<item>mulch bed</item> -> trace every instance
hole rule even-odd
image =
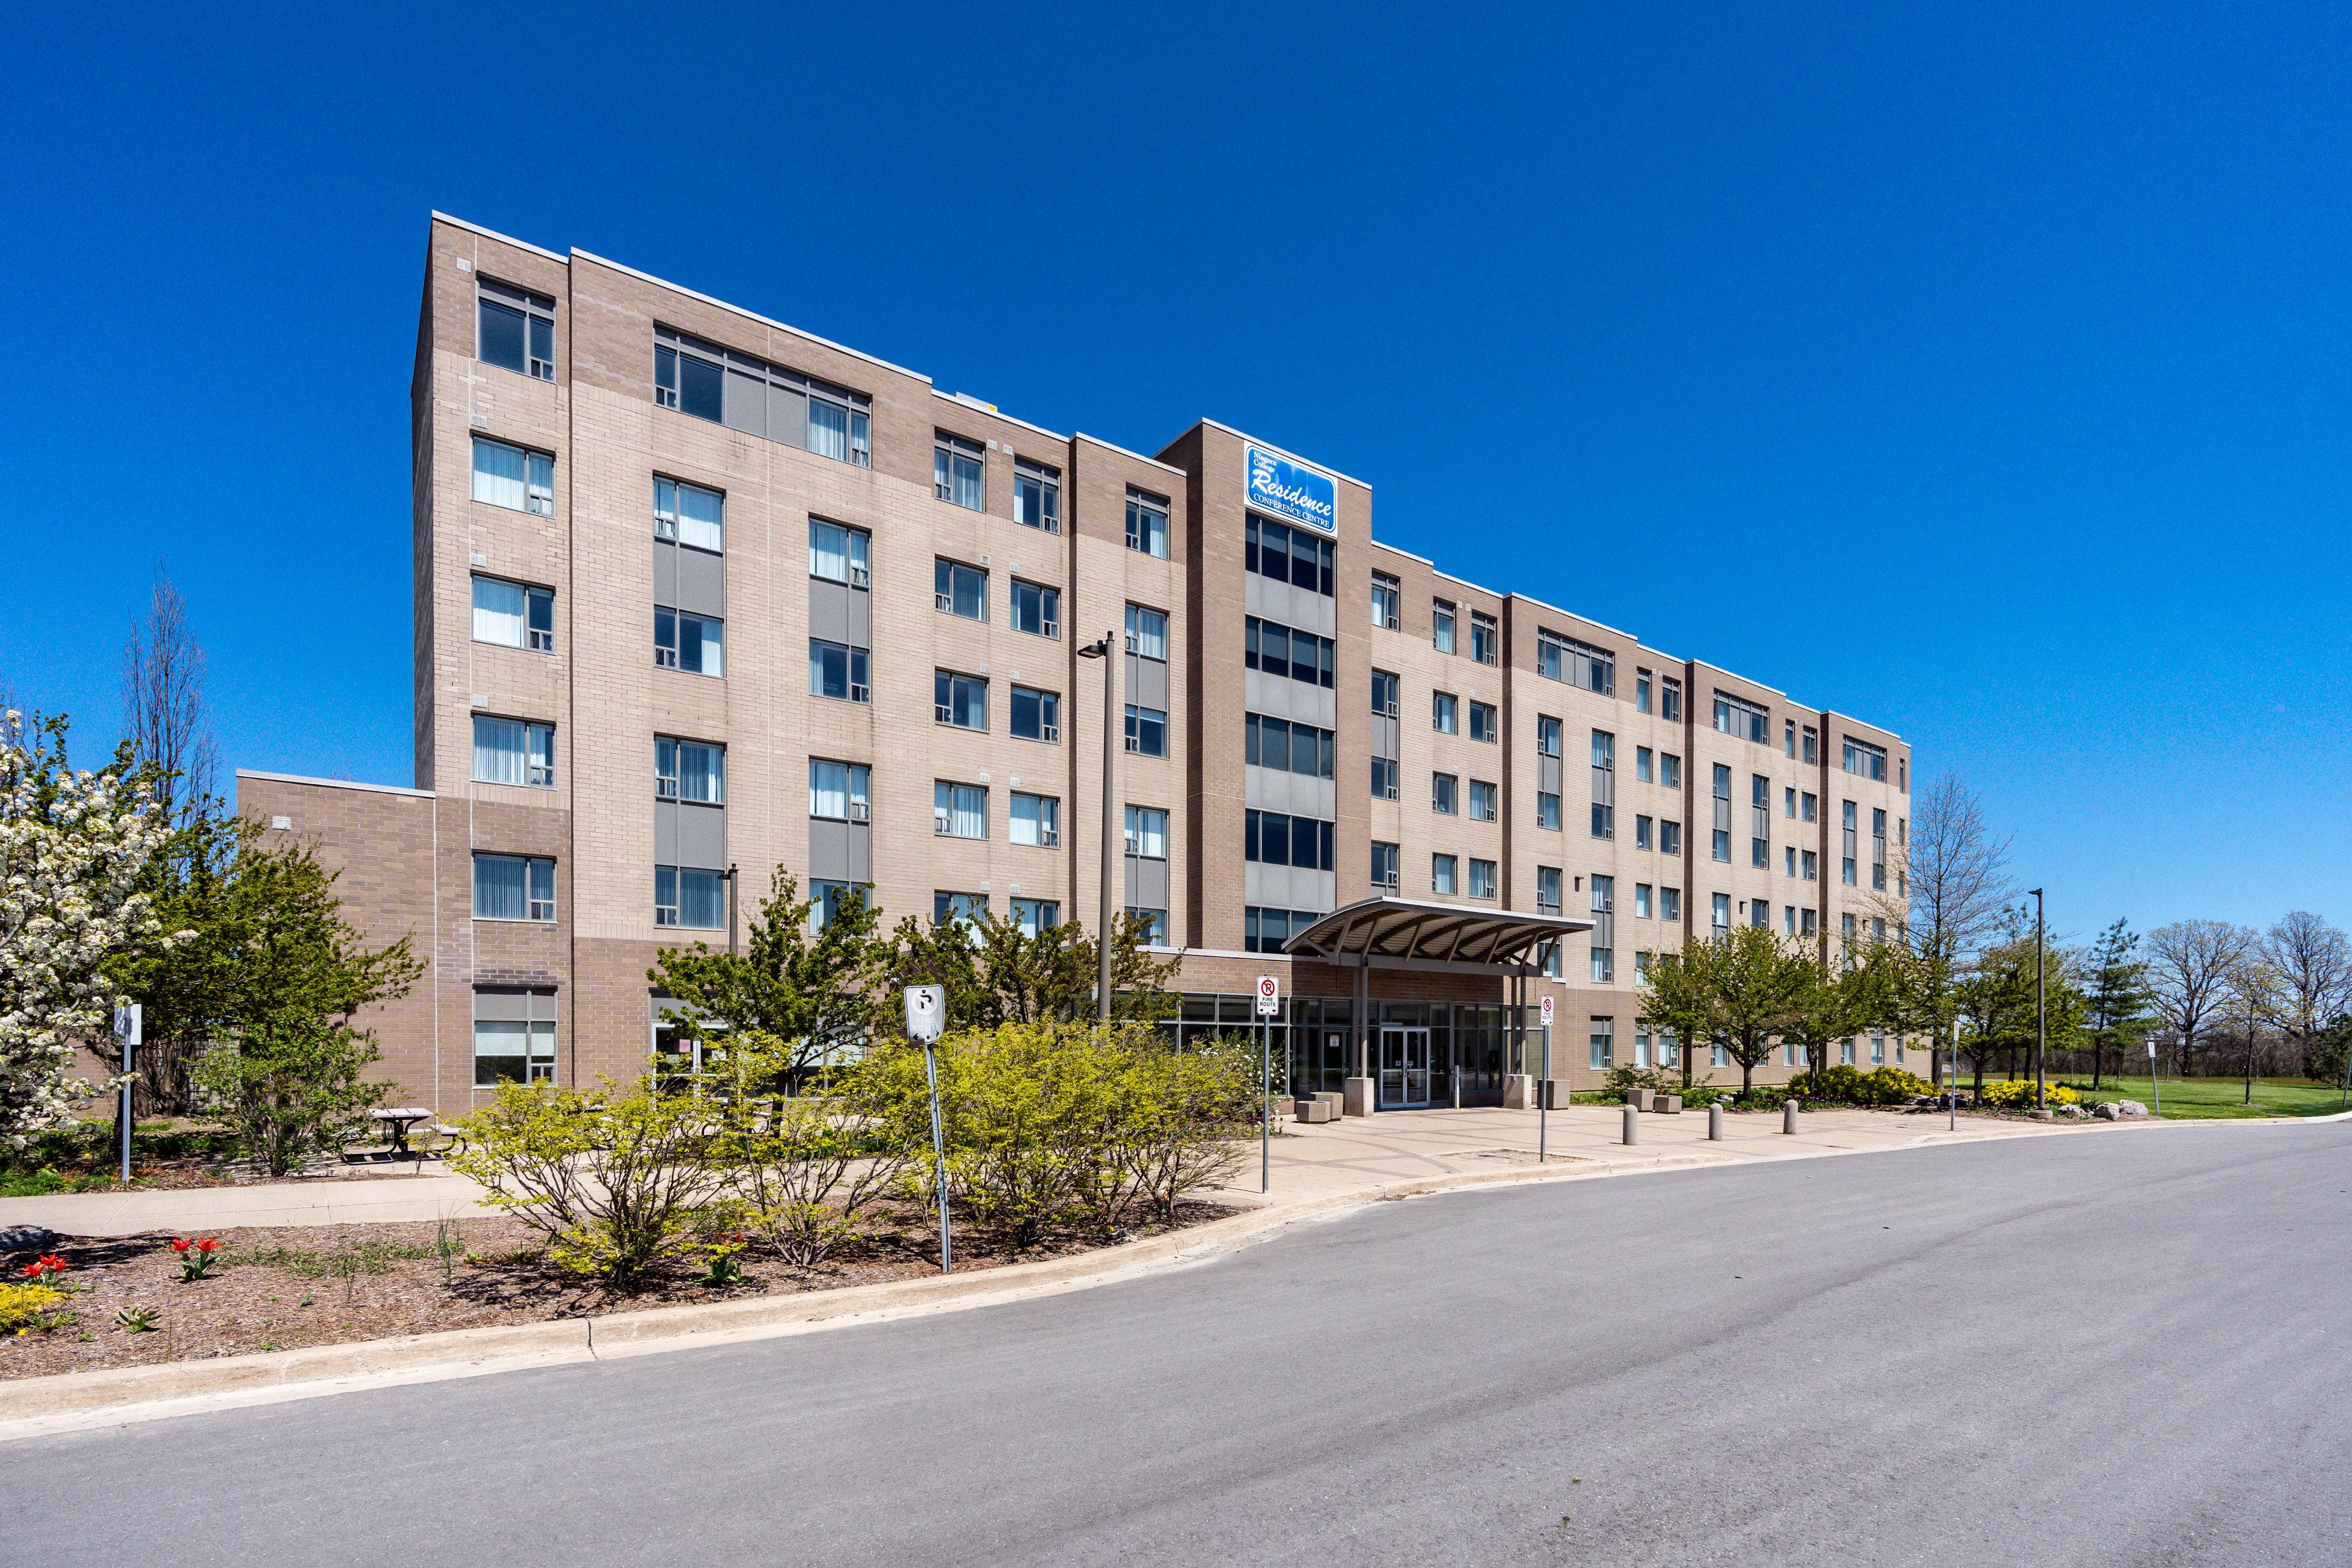
[[[681,1269],[634,1293],[609,1292],[542,1260],[536,1232],[498,1215],[461,1218],[446,1271],[436,1221],[241,1229],[219,1231],[220,1258],[206,1279],[185,1284],[168,1233],[103,1239],[63,1239],[52,1250],[69,1265],[64,1275],[43,1281],[68,1290],[74,1322],[0,1339],[0,1380],[202,1358],[806,1291],[929,1275],[938,1271],[937,1229],[912,1208],[886,1215],[868,1239],[841,1247],[814,1270],[792,1268],[760,1249],[744,1250],[740,1283],[710,1287],[698,1269]],[[1065,1230],[1019,1250],[981,1230],[959,1228],[954,1238],[957,1272],[1071,1255],[1225,1217],[1235,1211],[1210,1202],[1180,1204],[1172,1223],[1143,1225],[1118,1236]],[[152,1309],[155,1327],[134,1333],[117,1327],[117,1312],[126,1307]],[[9,1257],[5,1277],[14,1282],[29,1257]]]

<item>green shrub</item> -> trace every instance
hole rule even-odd
[[[1985,1103],[1999,1108],[2012,1109],[2032,1108],[2035,1102],[2035,1085],[2032,1081],[2021,1079],[1998,1082],[1987,1086],[1981,1097]],[[2060,1083],[2050,1083],[2046,1091],[2046,1103],[2052,1106],[2079,1103],[2083,1096],[2074,1089]]]
[[[740,1226],[764,1239],[782,1260],[798,1267],[814,1267],[842,1242],[859,1235],[861,1218],[876,1201],[900,1186],[917,1153],[929,1151],[928,1101],[919,1092],[919,1063],[911,1084],[879,1053],[830,1071],[800,1094],[766,1100],[713,1153],[739,1207]],[[762,1071],[763,1063],[746,1059],[747,1071]],[[769,1066],[782,1068],[786,1059],[781,1054]]]
[[[1679,1074],[1658,1069],[1618,1065],[1608,1070],[1604,1081],[1604,1092],[1622,1101],[1631,1099],[1634,1092],[1644,1089],[1659,1093],[1681,1093]]]
[[[625,1088],[604,1078],[593,1096],[572,1086],[503,1084],[492,1103],[465,1119],[467,1147],[449,1157],[451,1166],[489,1189],[488,1201],[545,1235],[550,1257],[562,1267],[628,1289],[697,1245],[696,1211],[721,1192],[724,1172],[708,1157],[714,1126],[712,1107],[688,1095],[660,1093],[644,1079]]]
[[[1931,1084],[1903,1069],[1885,1065],[1865,1072],[1845,1063],[1830,1067],[1817,1078],[1811,1072],[1800,1072],[1777,1092],[1781,1097],[1824,1103],[1875,1106],[1905,1103],[1916,1096],[1933,1092]]]
[[[260,1170],[280,1176],[300,1168],[315,1155],[335,1153],[369,1127],[369,1113],[394,1085],[362,1078],[363,1070],[381,1057],[366,1034],[342,1026],[322,1025],[276,1030],[203,1053],[192,1072],[208,1111],[221,1121],[233,1145]]]

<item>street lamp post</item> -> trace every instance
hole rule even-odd
[[[2044,983],[2044,950],[2043,889],[2030,890],[2036,900],[2036,996],[2037,1032],[2035,1056],[2036,1109],[2046,1109],[2046,1014]]]
[[[1115,668],[1111,654],[1118,634],[1107,632],[1101,639],[1076,649],[1078,658],[1102,658],[1105,667],[1103,762],[1098,923],[1097,1019],[1106,1024],[1111,1018],[1113,845],[1114,760],[1118,737]]]

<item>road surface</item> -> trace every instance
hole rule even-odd
[[[0,1445],[0,1562],[207,1564],[1258,1563],[2347,1563],[2352,1545],[2352,1125],[2162,1127],[1530,1186],[1382,1203],[1202,1267],[1047,1300],[742,1345],[386,1390]]]

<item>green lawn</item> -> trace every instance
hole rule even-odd
[[[2256,1080],[2251,1106],[2245,1103],[2244,1080],[2210,1078],[2182,1079],[2166,1078],[2161,1083],[2162,1114],[2169,1120],[2290,1115],[2302,1116],[2331,1114],[2347,1108],[2340,1086],[2303,1080]],[[2156,1098],[2147,1077],[2123,1078],[2103,1077],[2097,1098],[2130,1098],[2154,1108]],[[2088,1078],[2067,1079],[2068,1082],[2089,1096]]]

